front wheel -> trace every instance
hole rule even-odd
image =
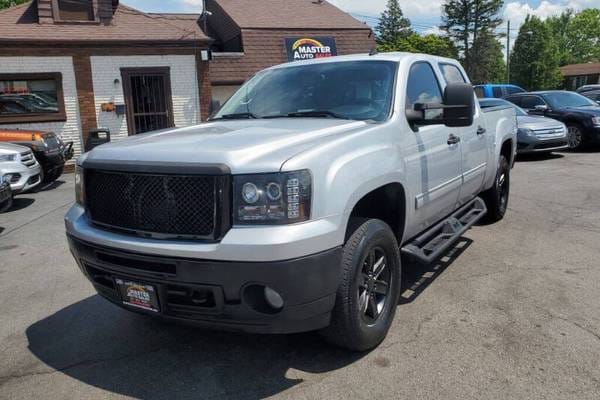
[[[488,210],[487,215],[488,222],[497,222],[503,218],[507,210],[510,191],[510,166],[508,161],[504,155],[500,155],[496,177],[494,185],[489,189],[481,194]]]
[[[336,301],[332,314],[330,326],[321,331],[325,339],[335,345],[354,351],[364,351],[374,348],[384,340],[393,320],[400,293],[401,271],[400,254],[396,238],[390,227],[381,220],[371,219],[351,219],[350,224],[350,236],[343,248],[342,269],[341,282],[337,292]]]
[[[569,149],[574,150],[581,150],[584,145],[583,134],[583,130],[581,126],[577,124],[567,124],[568,136],[568,141]]]

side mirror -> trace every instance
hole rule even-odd
[[[475,108],[475,96],[472,85],[464,83],[453,83],[447,85],[445,89],[443,103],[418,103],[414,104],[413,109],[406,109],[406,116],[409,123],[416,125],[434,125],[443,124],[449,127],[460,127],[471,126],[473,123]],[[443,110],[440,112],[428,113],[429,110]]]
[[[533,110],[534,111],[538,113],[544,113],[548,111],[549,109],[547,105],[536,105]]]
[[[464,83],[453,83],[447,85],[444,92],[444,122],[447,127],[462,127],[471,126],[473,123],[475,110],[475,103],[472,85]]]

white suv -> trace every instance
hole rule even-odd
[[[25,192],[34,188],[41,183],[41,168],[30,149],[26,147],[7,143],[0,143],[0,171],[2,171],[3,176],[6,181],[10,182],[11,188],[14,194]]]

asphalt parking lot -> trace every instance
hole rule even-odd
[[[404,265],[404,293],[388,338],[378,349],[366,354],[351,354],[326,346],[316,334],[261,336],[206,331],[162,323],[123,311],[99,298],[77,268],[67,248],[62,219],[73,199],[72,175],[65,175],[54,188],[17,198],[13,211],[0,216],[0,399],[89,399],[126,397],[160,399],[263,398],[344,399],[595,399],[600,399],[600,151],[529,158],[517,163],[513,172],[510,205],[506,218],[496,225],[476,226],[436,266]]]

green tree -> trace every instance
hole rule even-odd
[[[499,14],[503,4],[503,0],[445,0],[442,7],[442,23],[441,27],[455,43],[462,55],[461,60],[468,74],[470,75],[475,65],[480,62],[480,55],[473,52],[472,47],[473,43],[477,41],[480,34],[487,32],[491,32],[503,22]],[[481,49],[480,45],[477,49]]]
[[[559,55],[558,48],[548,26],[537,17],[529,15],[521,26],[510,58],[511,72],[511,82],[530,90],[547,89],[552,89],[558,87],[562,80],[559,68]]]
[[[472,53],[477,55],[476,62],[471,63],[471,71],[469,74],[470,79],[476,83],[497,82],[504,82],[506,78],[506,67],[503,55],[503,47],[492,32],[482,31],[472,45]]]
[[[571,18],[566,30],[566,44],[570,52],[571,58],[570,62],[579,63],[585,63],[591,61],[600,61],[600,9],[596,8],[591,8],[582,11]]]
[[[559,65],[564,65],[572,63],[572,57],[568,36],[569,26],[573,17],[573,10],[568,10],[557,16],[553,16],[546,19],[545,23],[550,30],[558,50]]]
[[[28,2],[30,0],[0,0],[0,10],[5,9],[10,7]]]
[[[430,54],[445,57],[454,58],[458,58],[458,52],[452,41],[449,38],[432,34],[422,36],[413,32],[410,36],[396,40],[395,42],[380,44],[378,50],[382,52],[395,51],[402,51],[406,52]]]
[[[402,38],[408,37],[413,32],[410,28],[410,20],[404,17],[401,9],[398,0],[388,0],[387,6],[381,16],[378,24],[376,28],[377,34],[377,40],[379,44],[392,43]]]

